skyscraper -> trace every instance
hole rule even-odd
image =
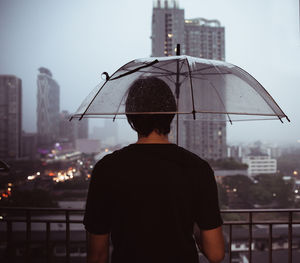
[[[192,151],[204,158],[211,159],[222,159],[227,156],[226,143],[226,117],[223,115],[215,115],[210,118],[206,118],[206,121],[199,121],[195,122],[187,121],[183,121],[183,128],[186,132],[184,139],[183,145]],[[225,60],[225,34],[224,29],[218,20],[209,20],[202,18],[197,18],[193,19],[185,19],[185,54],[192,56],[204,58],[208,59]],[[198,98],[205,100],[214,95],[210,96],[210,94],[205,94],[205,98]],[[215,93],[214,89],[206,92]],[[215,101],[211,101],[212,105]]]
[[[0,159],[6,160],[11,159],[16,159],[21,157],[22,116],[22,85],[21,80],[15,76],[11,75],[0,75]]]
[[[152,37],[151,35],[152,43],[152,56],[168,56],[177,54],[175,48],[177,44],[184,44],[184,10],[179,8],[178,1],[170,0],[158,0],[154,2],[152,20]]]
[[[197,18],[193,19],[185,19],[184,35],[185,49],[185,54],[196,57],[199,57],[208,59],[225,60],[225,36],[224,29],[218,20],[209,20],[202,18]]]
[[[38,144],[39,147],[49,147],[58,138],[59,132],[59,116],[60,90],[59,86],[56,81],[52,77],[52,73],[47,69],[41,66],[37,79],[37,122]]]
[[[184,19],[184,10],[180,9],[177,1],[163,1],[156,0],[153,7],[152,24],[152,56],[164,56],[175,55],[176,51],[176,45],[181,43],[181,54],[210,59],[225,60],[225,36],[224,29],[218,20],[209,20],[202,18],[188,19]],[[225,116],[219,115],[213,115],[214,121],[207,115],[206,121],[181,120],[179,126],[179,143],[183,146],[202,157],[208,159],[220,159],[225,158],[227,154],[226,147],[226,127]],[[206,100],[210,98],[209,94],[205,94],[205,98],[198,98]]]

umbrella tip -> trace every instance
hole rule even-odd
[[[192,111],[193,117],[193,119],[196,120],[196,111],[194,110]]]
[[[278,117],[282,124],[283,123],[284,123],[282,119],[278,116]]]
[[[289,123],[290,122],[291,122],[289,118],[287,117],[289,116],[285,116]]]

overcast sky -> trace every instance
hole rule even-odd
[[[39,67],[48,67],[61,87],[61,95],[60,109],[74,112],[84,98],[101,79],[101,72],[106,71],[112,73],[127,61],[137,58],[150,56],[151,48],[150,36],[151,32],[152,0],[0,0],[0,74],[12,74],[22,79],[23,83],[23,129],[28,132],[36,131],[36,96],[37,92],[36,79]],[[299,25],[299,0],[294,0],[180,0],[180,7],[185,9],[185,18],[203,17],[209,19],[218,19],[225,28],[226,61],[242,67],[255,77],[271,94],[291,120],[291,123],[282,124],[278,121],[236,123],[228,127],[228,143],[235,142],[261,140],[265,142],[287,142],[296,144],[300,137],[300,86],[300,48]],[[124,125],[119,125],[121,138],[130,137]]]

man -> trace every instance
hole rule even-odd
[[[212,170],[209,164],[196,155],[176,145],[169,142],[168,137],[172,120],[176,111],[176,103],[172,92],[166,83],[158,78],[148,77],[136,80],[129,89],[126,104],[126,110],[128,122],[138,135],[137,142],[106,156],[97,163],[93,171],[87,201],[84,223],[89,235],[88,263],[107,263],[109,259],[109,241],[110,235],[113,247],[111,263],[198,263],[198,255],[194,237],[194,224],[196,228],[196,240],[200,249],[210,262],[220,262],[224,256],[224,243],[221,225],[222,221],[219,210],[216,184]],[[152,114],[155,112],[167,112],[170,114]]]

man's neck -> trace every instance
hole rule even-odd
[[[135,143],[140,144],[170,144],[170,141],[168,139],[168,135],[163,135],[158,133],[154,131],[147,136],[148,137],[143,137],[139,135],[138,136],[138,141]]]

